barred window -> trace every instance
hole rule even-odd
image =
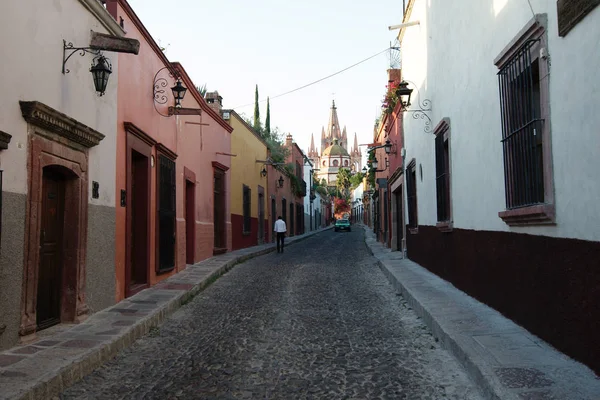
[[[160,154],[158,156],[158,211],[158,243],[157,272],[165,272],[175,268],[175,241],[176,193],[176,185],[175,162],[164,155]]]
[[[411,163],[408,166],[406,171],[407,197],[408,220],[408,224],[409,228],[418,228],[417,199],[417,190],[416,167],[416,161],[413,159]]]
[[[247,186],[243,184],[243,232],[248,234],[251,230],[251,189]]]
[[[437,126],[435,133],[436,182],[437,206],[437,222],[451,221],[450,192],[450,155],[449,148],[450,130],[446,119]]]
[[[506,211],[498,214],[507,224],[540,223],[553,222],[554,208],[550,138],[548,80],[549,73],[545,35],[546,16],[541,14],[527,24],[512,44],[505,49],[495,62],[499,69],[498,74],[500,105],[502,128],[502,142],[504,167]]]

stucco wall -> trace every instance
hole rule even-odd
[[[251,190],[251,217],[258,218],[258,186],[266,187],[267,182],[267,178],[262,176],[260,172],[266,166],[262,163],[257,163],[256,160],[267,160],[267,149],[266,144],[256,137],[254,133],[250,131],[235,113],[231,113],[231,118],[229,121],[234,130],[231,134],[231,152],[236,156],[231,158],[231,214],[243,215],[243,185],[248,186]]]
[[[24,0],[6,2],[2,7],[2,23],[0,27],[0,36],[6,38],[2,45],[2,83],[3,95],[0,99],[0,129],[13,136],[8,150],[2,152],[0,156],[4,172],[3,190],[18,193],[27,193],[27,171],[25,167],[27,151],[27,125],[20,112],[18,100],[29,101],[36,100],[56,109],[100,132],[106,136],[99,146],[90,150],[89,167],[90,194],[92,181],[100,181],[100,198],[90,202],[101,205],[114,205],[115,143],[116,128],[115,124],[118,74],[111,74],[105,95],[100,97],[96,94],[89,69],[93,58],[88,54],[82,57],[76,54],[71,57],[66,66],[71,72],[63,75],[61,69],[63,54],[63,39],[77,47],[89,46],[91,30],[104,33],[108,32],[97,18],[93,15],[78,0]],[[112,63],[113,71],[118,71],[118,58],[115,53],[104,52]]]
[[[403,76],[418,88],[422,100],[431,99],[432,109],[429,113],[434,127],[443,117],[449,117],[451,133],[452,209],[454,226],[460,228],[515,232],[600,241],[600,214],[587,212],[596,208],[595,199],[600,198],[600,190],[595,173],[600,163],[597,154],[600,144],[597,127],[600,123],[600,115],[593,110],[600,87],[596,72],[600,64],[600,54],[597,49],[600,32],[600,8],[595,9],[564,38],[558,38],[556,1],[531,0],[535,13],[547,13],[548,53],[551,59],[550,84],[551,134],[557,226],[509,227],[497,215],[505,209],[504,180],[497,70],[494,60],[533,16],[527,3],[501,0],[463,3],[452,3],[442,0],[416,0],[410,20],[420,20],[420,25],[406,28],[402,44]],[[436,225],[436,206],[434,136],[424,132],[424,120],[411,118],[412,113],[406,113],[404,122],[407,154],[406,161],[416,158],[419,225]],[[414,109],[419,95],[415,89],[412,99]]]
[[[22,281],[23,274],[22,269],[24,252],[23,247],[23,240],[25,233],[26,196],[22,194],[2,192],[2,233],[0,247],[0,305],[0,332],[5,325],[4,331],[0,336],[0,349],[9,347],[17,342],[21,317],[20,312]]]

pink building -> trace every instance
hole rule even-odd
[[[231,248],[231,233],[228,207],[230,152],[230,133],[232,129],[220,116],[208,106],[181,65],[169,61],[153,39],[126,0],[107,0],[106,8],[130,36],[140,41],[139,57],[119,57],[116,195],[116,300],[130,296],[147,287],[151,286],[194,263]],[[187,87],[185,95],[178,108],[171,87]]]

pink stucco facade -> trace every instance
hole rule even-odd
[[[106,7],[117,21],[121,20],[128,37],[140,40],[140,49],[138,57],[120,54],[117,123],[116,214],[116,299],[120,300],[185,269],[186,265],[212,256],[214,244],[213,161],[225,171],[224,196],[229,192],[229,157],[218,153],[230,153],[230,127],[204,101],[181,65],[168,60],[125,0],[109,0]],[[174,250],[169,243],[165,248],[165,239],[170,240],[164,230],[170,231],[172,220],[163,223],[165,198],[164,168],[174,164],[175,173],[169,181],[175,192],[174,205],[170,206],[174,211]],[[169,115],[168,107],[174,104],[170,88],[176,84],[172,74],[180,74],[184,86],[189,89],[182,103],[183,108],[197,110],[189,115]],[[155,102],[154,85],[165,81],[165,101]],[[229,212],[224,209],[227,249],[231,248]],[[165,256],[169,261],[172,250],[174,259],[170,267],[165,269]],[[164,204],[159,204],[162,197]]]

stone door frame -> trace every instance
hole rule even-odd
[[[22,285],[21,322],[19,333],[22,336],[34,335],[37,329],[36,314],[42,203],[42,180],[45,167],[57,166],[68,173],[65,191],[65,208],[69,210],[65,215],[65,225],[69,227],[64,233],[65,242],[63,259],[65,273],[71,278],[62,280],[63,299],[61,303],[61,322],[78,322],[85,319],[88,309],[85,299],[88,204],[88,149],[99,144],[104,135],[44,104],[36,101],[21,101],[20,105],[23,117],[27,121],[28,141],[28,156],[27,160],[28,180],[28,192],[26,208],[23,276]]]

